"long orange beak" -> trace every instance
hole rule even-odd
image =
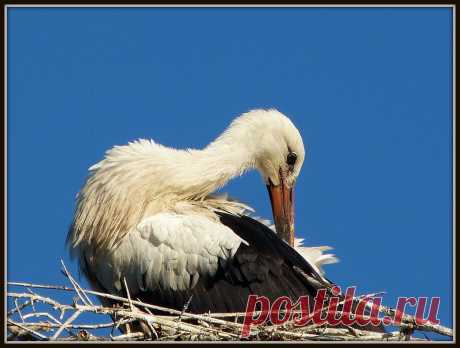
[[[271,201],[272,209],[276,230],[278,234],[283,240],[287,241],[289,245],[294,246],[294,192],[293,187],[288,187],[284,177],[280,170],[280,184],[276,186],[270,181],[267,187]]]

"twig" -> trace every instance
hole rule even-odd
[[[151,333],[151,337],[156,336],[154,337],[158,340],[159,337],[157,332],[150,322],[146,322],[147,326],[148,326]],[[143,308],[151,315],[153,315],[153,313],[146,307]],[[144,303],[138,298],[137,300],[142,303]]]
[[[125,289],[126,289],[126,292],[129,304],[131,310],[134,311],[134,307],[132,302],[129,290],[126,279],[127,278],[123,277]]]
[[[15,322],[9,319],[7,321],[9,325],[13,325],[18,327],[38,337],[39,339],[43,340],[47,340],[49,339],[45,336],[30,328],[25,325]]]
[[[139,332],[132,332],[134,333],[130,333],[113,337],[112,338],[113,341],[134,340],[132,339],[142,339],[144,338],[144,334]]]
[[[65,328],[73,322],[82,312],[81,310],[78,310],[72,314],[63,324],[51,338],[51,340],[56,340]]]
[[[84,291],[83,292],[81,288],[79,285],[74,279],[70,273],[67,269],[62,259],[60,260],[63,267],[64,273],[64,274],[69,280],[72,284],[74,286],[75,290],[80,298],[84,304],[88,305],[94,305]],[[83,296],[80,294],[83,293]]]
[[[16,286],[27,287],[36,288],[49,289],[58,290],[71,291],[75,291],[75,289],[70,287],[55,285],[47,285],[37,284],[25,282],[13,282],[9,281],[7,285]]]
[[[141,322],[147,325],[142,330],[150,333],[150,338],[158,340],[179,339],[184,340],[239,340],[243,324],[226,319],[242,317],[246,313],[215,313],[195,314],[187,312],[190,300],[185,304],[181,311],[145,303],[139,300],[133,300],[130,293],[125,278],[126,298],[90,290],[82,289],[67,271],[70,278],[66,275],[74,288],[60,286],[13,282],[8,285],[25,287],[30,293],[20,293],[10,292],[6,295],[14,301],[14,308],[8,312],[9,317],[17,312],[23,323],[16,323],[12,320],[8,319],[9,340],[15,337],[25,337],[23,332],[31,334],[30,339],[36,338],[41,340],[70,341],[80,340],[101,341],[146,340],[148,335],[144,332],[134,332],[113,336],[114,331],[121,325],[133,322]],[[399,326],[407,335],[401,337],[399,331],[391,333],[381,333],[371,332],[354,328],[337,328],[314,325],[303,327],[295,327],[291,320],[280,326],[257,326],[252,330],[249,340],[293,340],[322,341],[397,341],[408,337],[412,340],[426,340],[412,337],[407,330],[413,329],[423,331],[425,326],[417,327],[412,316],[404,316]],[[68,305],[30,291],[29,287],[33,288],[52,289],[77,293],[83,304]],[[111,323],[76,323],[77,319],[82,313],[93,313],[97,315],[109,315],[118,319]],[[92,305],[88,295],[94,295],[130,305],[123,307],[108,307]],[[50,313],[44,312],[30,311],[32,305],[35,301],[51,306],[54,310],[62,312],[59,321]],[[113,328],[109,338],[91,333],[85,330],[96,330],[103,328]],[[28,322],[29,318],[37,318],[46,317],[52,322]],[[71,312],[70,316],[61,324],[65,311]],[[453,333],[451,329],[442,327],[447,336]],[[65,329],[72,335],[64,338],[62,334]],[[48,337],[39,331],[54,331]],[[394,316],[395,310],[382,307],[387,311]],[[74,334],[69,330],[80,330],[79,334]],[[152,314],[152,310],[156,313],[164,313],[164,315]],[[17,301],[24,300],[22,304]]]
[[[18,299],[14,299],[14,301],[17,313],[18,313],[22,322],[24,322],[24,318],[18,305],[17,300]]]
[[[411,326],[415,329],[422,331],[429,331],[437,333],[446,336],[453,337],[453,330],[436,324],[432,324],[428,322],[422,325],[418,325],[415,317],[407,314],[403,314],[401,320],[402,326],[407,325]],[[396,310],[381,305],[377,308],[379,312],[387,315],[389,315],[393,320],[396,315]],[[310,282],[313,278],[306,274],[300,269],[294,265],[294,270],[303,276]],[[340,298],[344,301],[345,297],[341,295],[336,296]],[[327,286],[328,289],[332,286]]]
[[[30,305],[31,303],[31,301],[27,301],[19,305],[15,305],[17,306],[11,310],[7,312],[7,315],[8,317],[16,313],[20,309],[22,309]]]

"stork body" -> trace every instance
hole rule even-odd
[[[315,296],[317,288],[331,284],[322,276],[321,264],[335,261],[334,256],[321,254],[321,249],[295,249],[293,234],[293,187],[305,157],[304,147],[299,132],[288,118],[276,110],[256,110],[244,114],[235,120],[225,132],[203,150],[176,150],[143,139],[124,146],[116,146],[107,152],[104,160],[90,168],[90,174],[77,199],[77,207],[68,240],[72,254],[78,257],[82,269],[95,288],[118,295],[125,295],[124,278],[132,296],[148,303],[180,309],[192,297],[188,310],[197,313],[210,312],[239,312],[245,310],[248,294],[264,295],[272,299],[282,296],[290,296],[294,302],[301,295]],[[259,171],[269,190],[277,233],[261,222],[248,216],[249,207],[241,203],[211,194],[230,180],[253,168]],[[300,269],[311,278],[310,282],[294,269]]]

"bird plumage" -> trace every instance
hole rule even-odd
[[[180,310],[191,299],[187,309],[195,313],[214,312],[241,312],[245,310],[247,298],[251,294],[264,295],[272,301],[281,296],[287,296],[294,300],[304,295],[314,296],[319,286],[328,286],[329,282],[318,273],[315,267],[283,241],[271,230],[266,226],[249,217],[225,213],[218,213],[221,224],[213,223],[213,232],[208,233],[206,228],[210,221],[199,216],[166,216],[161,214],[142,223],[139,227],[139,233],[133,233],[117,248],[117,252],[100,258],[95,268],[83,270],[97,283],[97,289],[120,295],[125,295],[124,277],[131,294],[142,301]],[[294,266],[299,268],[317,281],[313,283],[306,280],[302,274],[296,272]],[[165,226],[161,221],[165,219],[171,222]]]
[[[239,117],[214,141],[202,150],[178,150],[161,145],[149,140],[139,140],[123,146],[116,146],[109,150],[102,161],[92,166],[85,184],[77,196],[77,207],[68,237],[68,243],[72,254],[80,259],[80,265],[94,287],[116,294],[124,294],[123,282],[125,278],[131,295],[147,302],[181,308],[190,295],[194,295],[189,309],[199,312],[216,311],[244,311],[248,294],[254,293],[272,298],[284,295],[296,297],[307,294],[313,297],[319,285],[330,284],[321,274],[321,264],[335,260],[333,256],[322,256],[321,249],[303,249],[303,257],[264,224],[247,216],[249,206],[213,193],[228,181],[250,169],[258,169],[266,185],[294,185],[305,157],[305,151],[300,133],[286,116],[275,110],[254,110]],[[298,267],[314,279],[315,283],[310,283],[297,273],[293,266]],[[286,164],[286,155],[295,152],[296,164]]]

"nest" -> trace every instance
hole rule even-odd
[[[64,274],[71,286],[44,285],[19,282],[8,282],[9,290],[15,288],[21,290],[16,292],[7,291],[8,305],[7,319],[8,341],[140,341],[263,341],[429,341],[424,332],[433,332],[452,340],[453,330],[440,325],[434,325],[428,322],[422,325],[418,324],[413,316],[405,314],[395,331],[384,333],[366,331],[350,327],[342,328],[312,325],[298,328],[290,320],[282,325],[264,325],[252,327],[249,337],[242,339],[241,334],[243,326],[242,321],[246,313],[214,313],[196,314],[188,313],[186,306],[180,311],[144,303],[130,297],[128,290],[126,298],[81,288],[61,260]],[[123,304],[116,307],[109,307],[98,304],[97,297],[113,300]],[[395,316],[395,310],[382,306],[378,310],[388,316]],[[142,333],[131,329],[133,323],[141,323],[144,329]],[[413,336],[416,331],[423,333],[424,338]]]

